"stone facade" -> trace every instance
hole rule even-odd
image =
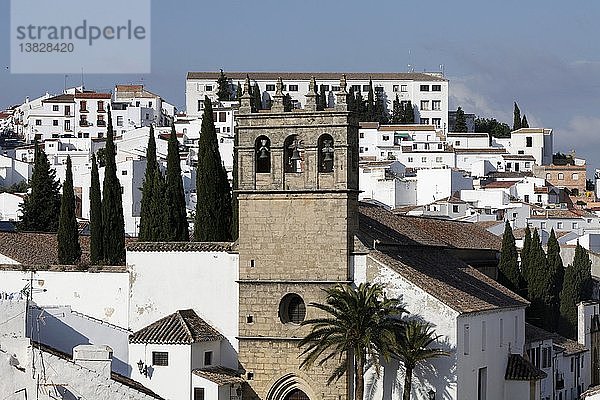
[[[350,259],[358,223],[357,201],[358,197],[358,123],[353,113],[347,112],[345,87],[343,79],[336,108],[317,112],[314,92],[309,91],[305,109],[284,113],[281,90],[275,95],[272,110],[252,113],[247,88],[242,98],[237,123],[238,145],[236,149],[238,159],[239,247],[240,278],[239,283],[239,358],[249,384],[250,399],[286,400],[294,390],[301,390],[309,399],[347,399],[350,385],[347,376],[330,385],[325,384],[336,364],[300,369],[302,349],[297,346],[310,329],[294,321],[286,322],[286,298],[295,294],[303,301],[305,312],[301,319],[315,318],[319,314],[308,304],[326,300],[324,289],[338,283],[349,283],[351,279]]]

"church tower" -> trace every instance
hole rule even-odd
[[[311,79],[304,108],[287,111],[282,90],[283,82],[278,78],[271,110],[254,112],[251,105],[250,80],[246,78],[237,121],[237,135],[239,222],[239,358],[252,392],[244,396],[265,400],[346,400],[352,383],[345,377],[327,386],[327,381],[336,364],[316,365],[309,369],[299,369],[301,351],[297,344],[309,331],[309,327],[299,325],[303,320],[319,316],[318,311],[308,305],[313,302],[323,303],[326,297],[323,290],[339,283],[351,283],[353,273],[351,263],[354,239],[358,226],[358,121],[354,113],[348,111],[346,79],[342,77],[334,108],[317,111],[316,80]]]

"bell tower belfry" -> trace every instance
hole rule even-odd
[[[299,325],[303,320],[317,316],[317,310],[307,306],[312,302],[325,302],[323,289],[339,283],[350,283],[352,279],[351,255],[358,224],[358,121],[354,113],[348,111],[346,81],[345,76],[341,79],[335,107],[317,111],[316,81],[311,78],[304,108],[288,111],[284,99],[282,78],[278,79],[271,110],[255,112],[251,108],[250,79],[246,78],[237,121],[237,139],[239,222],[239,358],[255,398],[266,400],[311,399],[347,399],[350,385],[345,377],[328,386],[327,381],[335,365],[315,366],[309,370],[299,369],[301,350],[297,343],[308,333],[309,327]]]

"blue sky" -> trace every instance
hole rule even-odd
[[[517,101],[531,124],[553,128],[555,132],[555,150],[568,151],[573,149],[595,167],[600,167],[600,27],[596,22],[600,14],[600,2],[516,1],[431,1],[423,2],[389,1],[348,1],[308,0],[291,2],[270,0],[244,1],[152,0],[152,73],[144,75],[85,75],[85,84],[90,89],[111,89],[115,83],[142,83],[183,109],[186,71],[218,70],[363,71],[406,71],[409,63],[418,71],[437,70],[442,63],[450,83],[451,109],[461,105],[466,111],[512,123],[512,102]],[[64,84],[64,75],[13,75],[4,67],[9,65],[9,1],[1,0],[0,7],[0,108],[19,102],[26,96],[34,97],[47,91],[60,92]],[[79,84],[80,76],[69,76],[70,85]]]

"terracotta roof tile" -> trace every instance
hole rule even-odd
[[[0,232],[0,254],[5,256],[25,265],[59,265],[57,245],[58,247],[57,235],[53,233],[19,232]],[[81,236],[79,238],[82,251],[82,264],[89,264],[89,236]]]
[[[543,379],[547,377],[547,374],[535,366],[528,360],[518,354],[510,354],[505,374],[505,380],[533,381]]]
[[[461,314],[486,311],[503,308],[526,307],[529,303],[524,299],[472,267],[455,257],[445,250],[425,246],[421,247],[409,247],[392,250],[375,250],[368,254],[370,258],[392,269],[416,286],[420,288]]]
[[[134,242],[127,246],[127,251],[140,252],[199,252],[225,252],[232,251],[233,247],[233,244],[228,242]]]
[[[553,344],[563,350],[566,355],[570,355],[587,351],[584,345],[573,340],[564,337],[556,333],[552,333],[528,323],[525,323],[525,342],[529,343],[546,340],[552,340]]]
[[[77,93],[75,94],[75,98],[80,99],[111,99],[111,94],[109,93],[104,93],[88,92],[85,92],[81,93]]]
[[[192,373],[198,376],[202,377],[211,381],[215,383],[220,386],[222,385],[238,383],[243,383],[244,379],[240,377],[240,375],[237,371],[221,366],[212,367],[192,370]]]
[[[509,188],[517,184],[519,182],[515,181],[492,181],[483,186],[482,185],[482,189],[492,189],[505,188]]]
[[[201,318],[191,309],[180,310],[163,318],[132,334],[129,338],[129,343],[179,344],[189,344],[201,342],[222,340],[225,338],[218,331],[207,323]]]
[[[64,94],[56,96],[43,100],[42,99],[42,103],[74,103],[74,95],[72,94]]]

